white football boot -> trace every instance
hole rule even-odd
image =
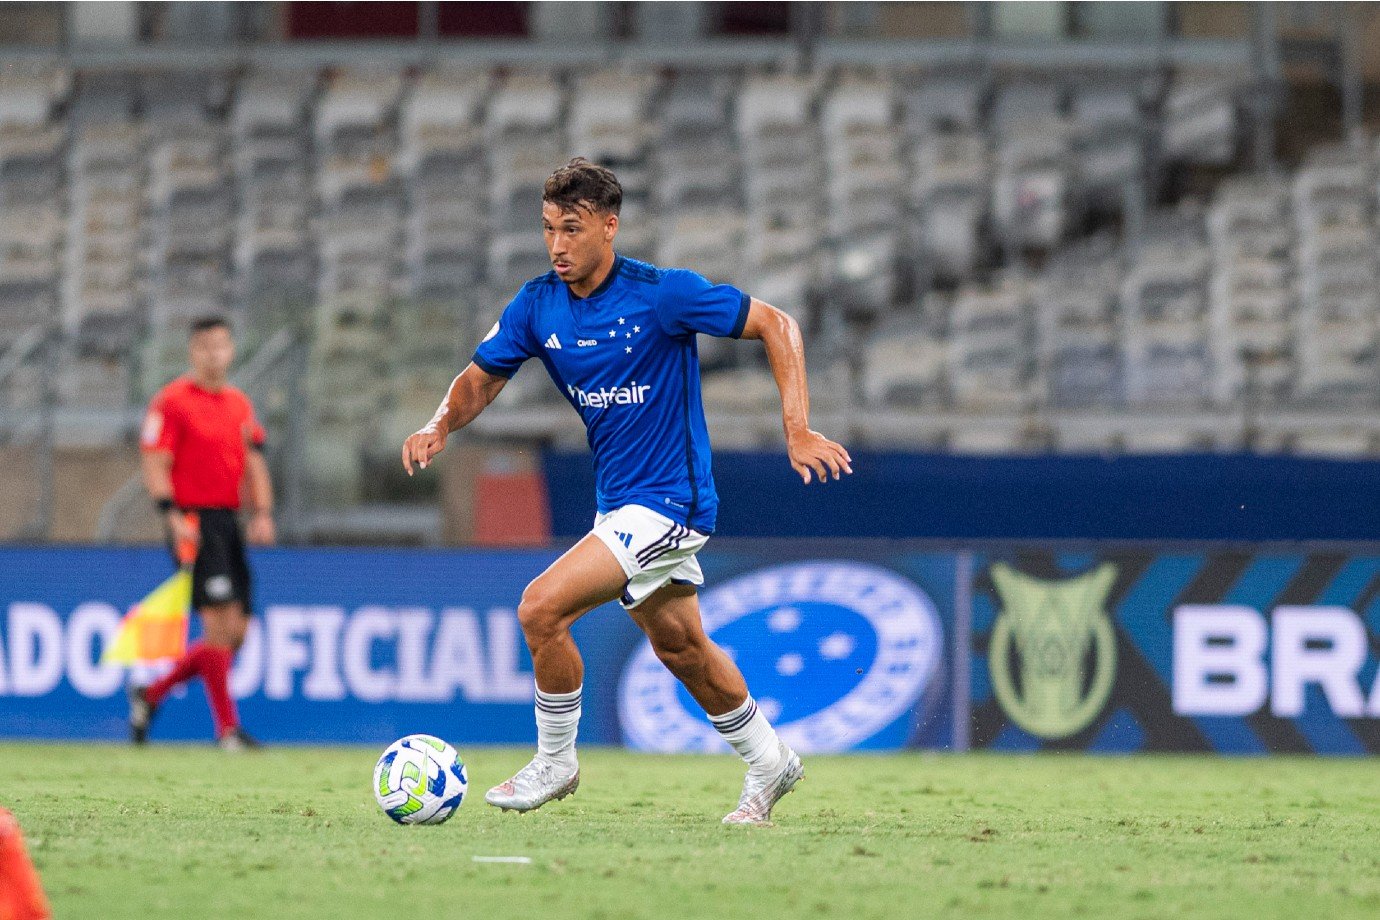
[[[770,826],[772,809],[779,800],[791,791],[805,775],[799,756],[783,742],[779,742],[779,763],[773,771],[760,773],[750,768],[747,773],[738,805],[734,811],[723,818],[723,824],[740,825]]]
[[[534,810],[553,800],[560,800],[575,792],[579,784],[578,766],[571,771],[539,755],[508,780],[488,790],[485,797],[488,803],[505,811],[512,810],[523,812]]]

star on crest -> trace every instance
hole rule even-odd
[[[609,337],[616,337],[616,331],[614,330],[610,330],[609,335]]]
[[[624,325],[625,323],[625,318],[621,317],[617,320],[619,325]]]
[[[639,333],[640,331],[640,326],[634,325],[633,330],[634,333]]]
[[[625,351],[627,354],[631,354],[632,350],[630,346],[629,347],[625,347]]]

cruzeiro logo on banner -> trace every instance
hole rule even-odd
[[[1019,572],[1002,562],[992,566],[989,573],[1001,602],[1001,610],[992,630],[989,652],[990,675],[995,695],[1005,713],[1022,729],[1045,740],[1072,736],[1087,727],[1105,707],[1113,685],[1116,667],[1116,634],[1104,608],[1117,573],[1116,565],[1106,563],[1076,578],[1053,581],[1041,580]],[[1087,661],[1091,652],[1091,674]]]
[[[745,673],[759,705],[789,744],[803,752],[841,751],[862,744],[913,710],[938,668],[943,648],[942,626],[935,605],[915,583],[885,568],[852,562],[824,561],[774,566],[740,577],[701,595],[704,629],[732,656]],[[620,687],[620,718],[626,742],[635,748],[662,751],[727,751],[727,747],[703,713],[644,641],[625,667]]]

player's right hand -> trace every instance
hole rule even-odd
[[[427,425],[407,438],[402,448],[402,462],[409,477],[414,474],[413,463],[421,469],[426,469],[432,459],[444,449],[446,435],[432,425]]]
[[[840,475],[852,475],[851,457],[843,446],[826,438],[817,431],[806,429],[799,433],[788,436],[787,445],[788,457],[793,469],[801,476],[805,486],[810,484],[812,470],[821,484],[826,482],[831,472],[833,480],[838,480]]]

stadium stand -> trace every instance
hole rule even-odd
[[[230,310],[250,352],[286,327],[310,340],[304,375],[313,443],[306,464],[312,494],[345,505],[362,495],[369,455],[393,444],[423,416],[508,294],[547,266],[535,218],[542,180],[574,152],[614,165],[625,183],[623,251],[739,284],[794,313],[809,329],[822,400],[913,416],[913,443],[985,450],[1246,447],[1354,452],[1373,447],[1334,413],[1375,407],[1380,356],[1376,311],[1375,152],[1358,146],[1315,150],[1293,174],[1231,171],[1206,201],[1186,199],[1138,216],[1140,232],[1115,239],[1097,230],[1158,193],[1173,167],[1238,165],[1243,73],[1219,70],[1123,71],[1088,80],[1069,70],[1030,74],[967,67],[823,66],[796,72],[740,64],[677,70],[627,61],[616,67],[374,66],[72,72],[53,62],[8,69],[0,80],[0,196],[7,214],[0,260],[0,348],[48,319],[64,330],[59,398],[66,409],[105,412],[114,420],[85,437],[127,439],[142,401],[180,366],[184,321],[199,313]],[[710,412],[738,416],[755,411],[771,381],[764,365],[727,341],[703,342]],[[1220,413],[1262,406],[1329,409],[1306,424],[1245,435],[1214,424]],[[545,411],[559,400],[536,374],[525,374],[504,395],[505,404]],[[5,404],[33,404],[33,375],[10,374]],[[1136,433],[1148,413],[1182,420]]]

